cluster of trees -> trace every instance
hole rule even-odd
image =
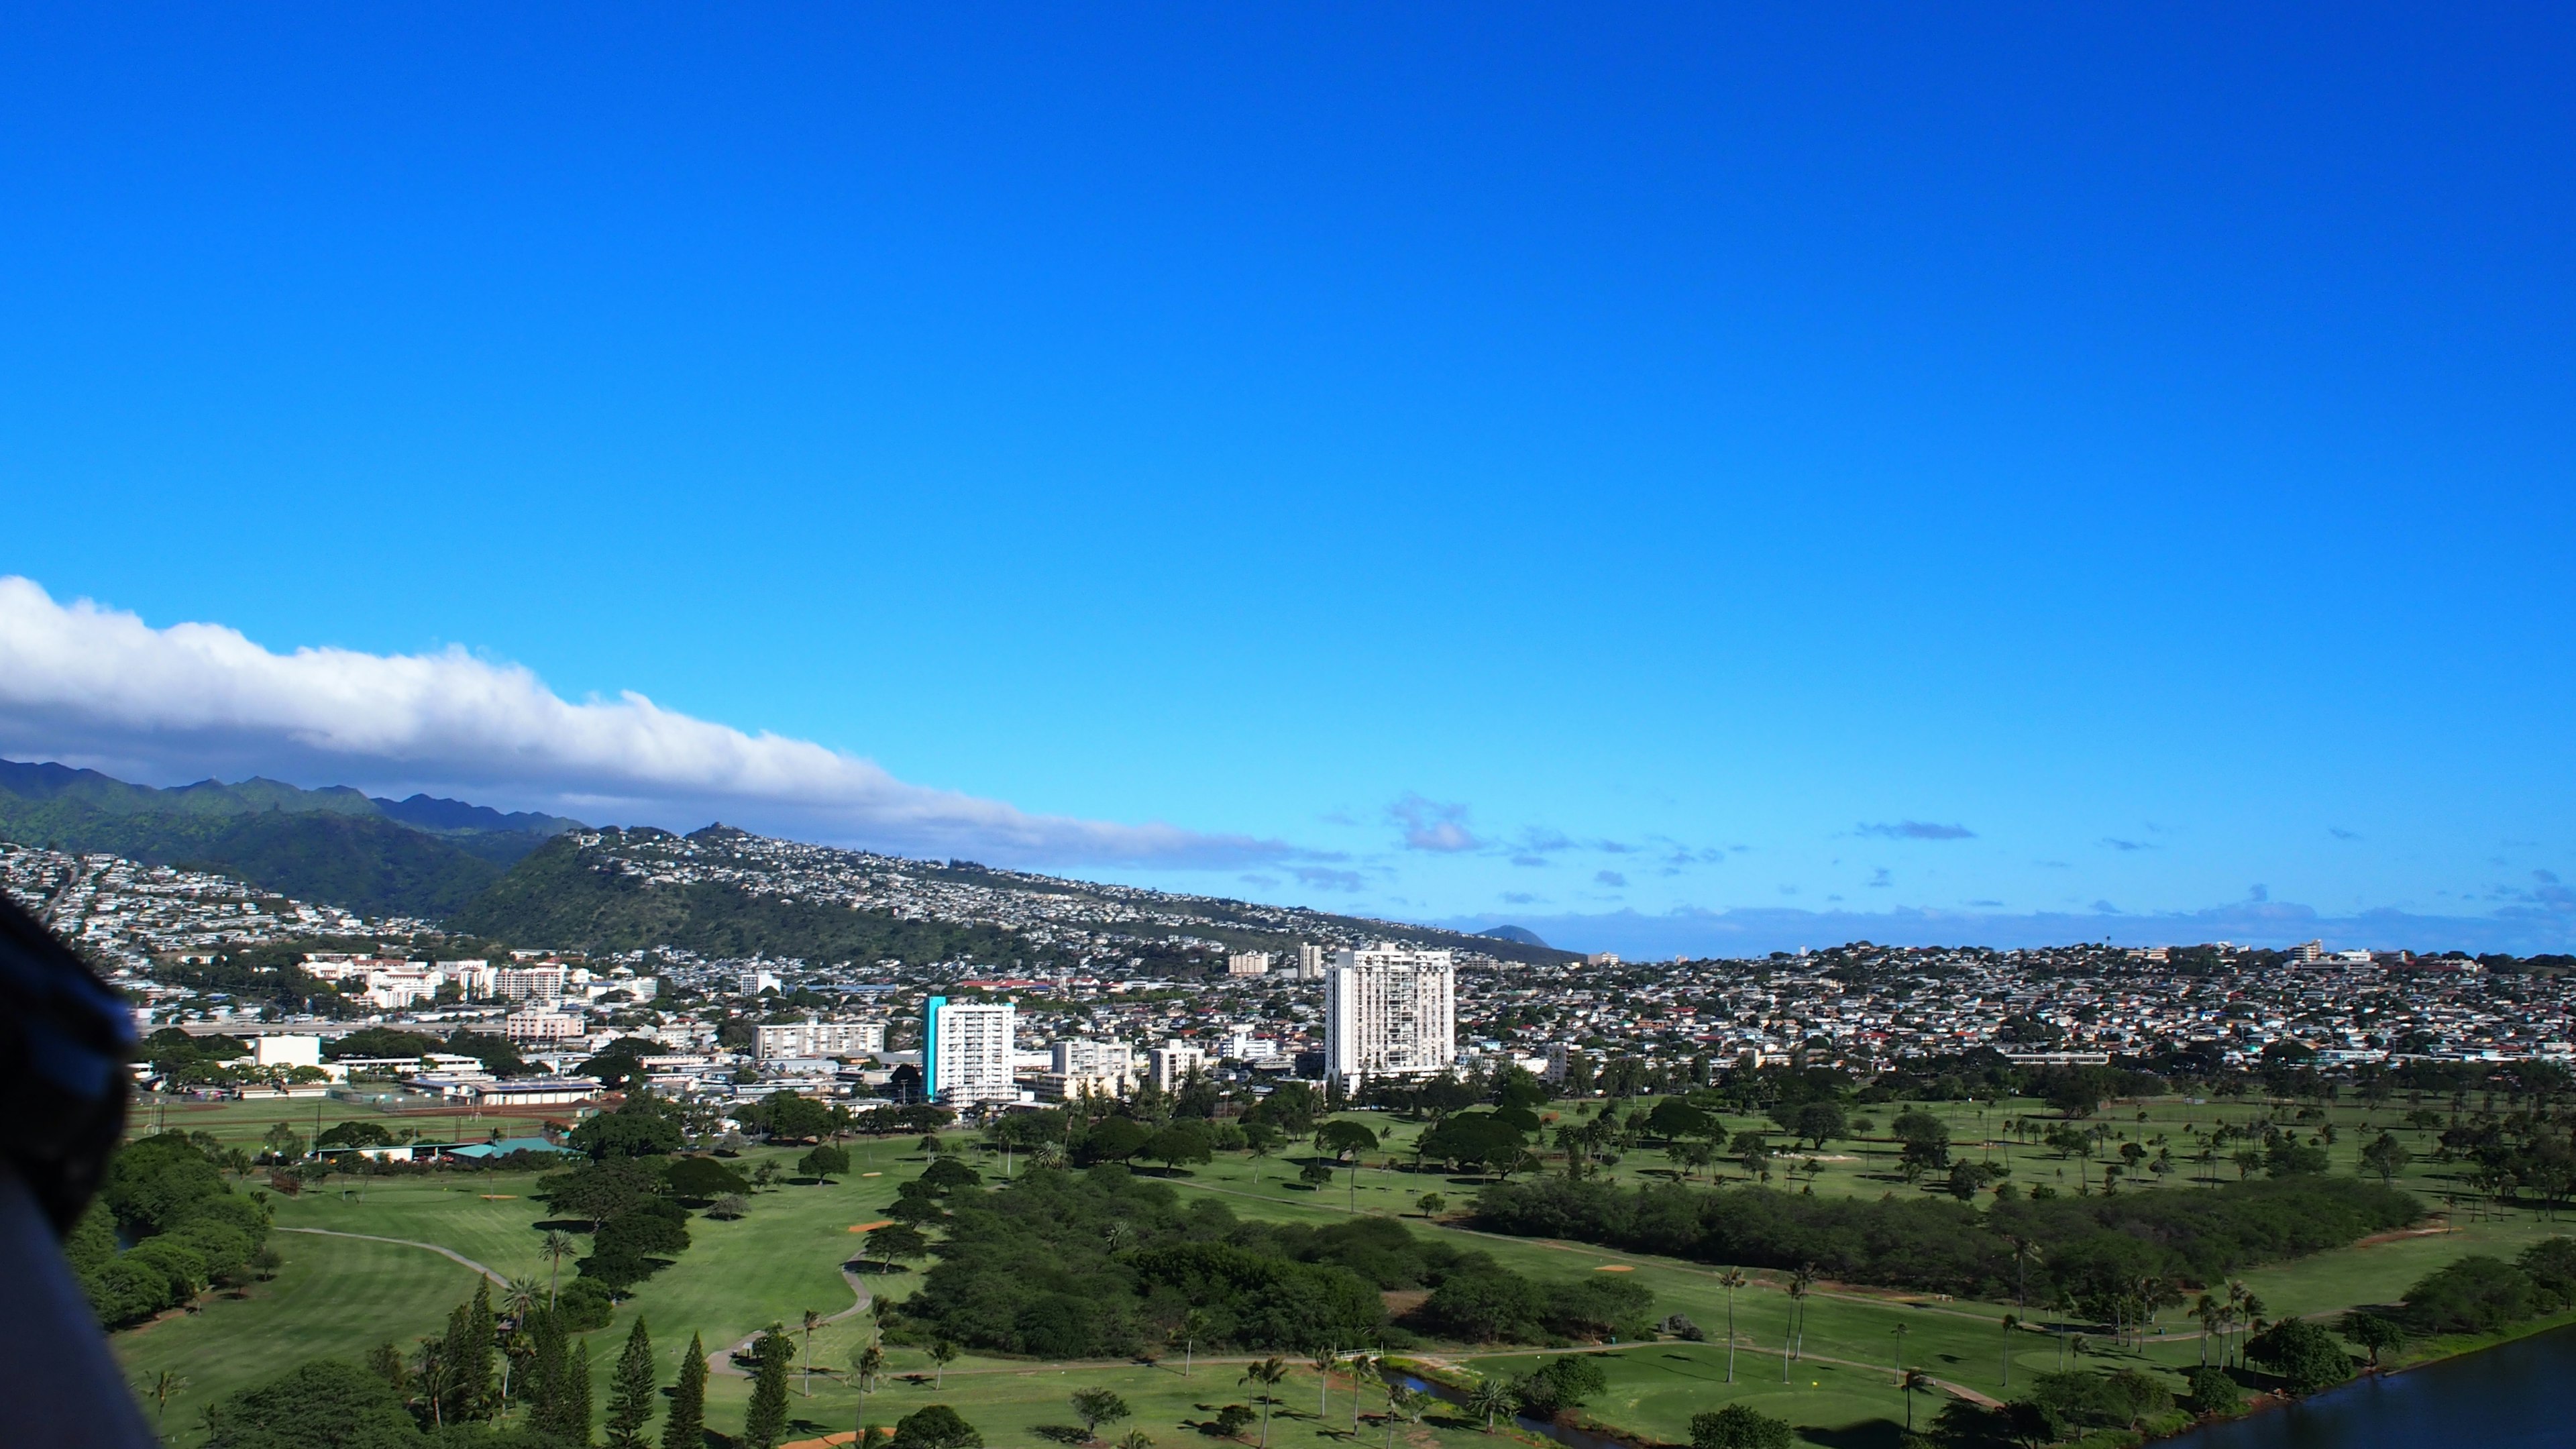
[[[1131,1355],[1169,1343],[1190,1353],[1203,1346],[1300,1351],[1404,1339],[1409,1330],[1390,1324],[1381,1292],[1429,1289],[1411,1327],[1460,1338],[1541,1342],[1640,1331],[1649,1324],[1650,1294],[1638,1283],[1590,1278],[1556,1288],[1534,1284],[1480,1254],[1417,1236],[1395,1221],[1365,1217],[1323,1228],[1239,1222],[1221,1201],[1200,1197],[1183,1206],[1170,1187],[1110,1163],[1079,1172],[1040,1167],[1022,1176],[1008,1193],[968,1192],[972,1170],[945,1157],[901,1193],[889,1216],[946,1231],[924,1285],[891,1320],[890,1334],[914,1342],[953,1341],[994,1351],[1057,1358]]]
[[[2419,1334],[2486,1333],[2534,1317],[2576,1307],[2576,1239],[2556,1235],[2529,1246],[2511,1263],[2486,1255],[2464,1256],[2419,1280],[2403,1295],[2403,1326]]]
[[[570,1337],[577,1328],[526,1285],[514,1285],[496,1312],[488,1283],[451,1313],[444,1334],[421,1338],[409,1351],[389,1341],[368,1352],[364,1367],[335,1359],[316,1359],[209,1406],[207,1449],[291,1449],[326,1444],[354,1449],[590,1449],[603,1427],[606,1449],[650,1449],[653,1418],[662,1416],[661,1449],[701,1449],[705,1436],[706,1355],[694,1335],[668,1390],[659,1386],[649,1331],[641,1317],[632,1326],[610,1374],[604,1424],[597,1424],[589,1346]],[[787,1353],[762,1364],[743,1445],[773,1449],[783,1435]],[[764,1403],[774,1403],[777,1423],[764,1438],[757,1431]],[[775,1325],[762,1343],[787,1341]],[[499,1422],[514,1410],[523,1410],[515,1424]]]
[[[113,1159],[98,1195],[64,1244],[69,1260],[103,1324],[127,1324],[189,1302],[215,1284],[239,1284],[276,1268],[276,1255],[266,1247],[270,1216],[258,1195],[237,1194],[223,1178],[214,1141],[172,1132],[148,1137],[127,1146]],[[119,1233],[133,1246],[119,1250]]]
[[[2417,1220],[2422,1210],[2410,1195],[2370,1182],[2302,1175],[2229,1184],[2204,1192],[2000,1201],[1986,1212],[1934,1198],[1859,1200],[1795,1195],[1752,1186],[1703,1189],[1673,1183],[1632,1188],[1556,1177],[1487,1186],[1476,1200],[1477,1225],[1517,1235],[1567,1238],[1711,1263],[1816,1269],[1847,1281],[2054,1303],[2071,1296],[2106,1307],[2141,1283],[2211,1282],[2233,1269],[2339,1246]]]

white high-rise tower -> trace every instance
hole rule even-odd
[[[1450,952],[1381,947],[1339,951],[1326,977],[1325,1010],[1327,1075],[1351,1089],[1376,1076],[1431,1076],[1447,1071],[1453,1065],[1455,1020],[1454,971]]]

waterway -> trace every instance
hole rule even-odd
[[[1571,1426],[1515,1415],[1514,1423],[1525,1431],[1551,1439],[1569,1449],[1635,1449],[1624,1441]],[[1443,1384],[1426,1380],[1410,1374],[1397,1374],[1397,1381],[1414,1392],[1429,1395],[1462,1410],[1466,1409],[1466,1394]],[[1362,1435],[1362,1445],[1365,1449],[1366,1436]]]
[[[2297,1403],[2161,1441],[2154,1449],[2535,1449],[2576,1445],[2576,1415],[2571,1415],[2565,1387],[2576,1380],[2576,1328],[2562,1328],[2500,1346],[2382,1378],[2368,1378]]]

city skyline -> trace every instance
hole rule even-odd
[[[2540,951],[2576,945],[2569,636],[2571,106],[2564,16],[2017,15],[1836,19],[1670,9],[1550,15],[639,16],[601,47],[590,18],[174,17],[145,36],[96,15],[29,17],[0,65],[12,224],[0,238],[0,489],[33,518],[0,554],[0,756],[73,762],[157,785],[256,774],[688,830],[704,823],[1415,921],[1525,924],[1561,945],[1670,956],[1844,941],[2230,940]]]

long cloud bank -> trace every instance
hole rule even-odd
[[[2245,902],[2202,911],[2155,914],[2067,913],[1994,914],[1950,911],[1816,912],[1777,908],[1725,910],[1684,909],[1656,915],[1632,911],[1548,916],[1480,915],[1438,921],[1447,928],[1476,931],[1504,924],[1522,925],[1560,949],[1614,952],[1631,959],[1743,957],[1865,940],[1885,945],[2031,947],[2093,941],[2136,947],[2226,941],[2275,948],[2319,938],[2334,949],[2500,952],[2521,955],[2567,952],[2576,947],[2576,915],[2548,908],[2517,908],[2486,917],[2421,915],[2389,909],[2332,917],[2292,902]]]
[[[808,741],[747,732],[665,709],[632,691],[613,700],[565,701],[525,667],[490,662],[456,648],[433,654],[386,656],[326,647],[275,653],[226,626],[188,622],[155,629],[134,614],[83,601],[59,604],[35,581],[0,576],[0,754],[66,760],[168,781],[227,771],[256,771],[309,782],[486,793],[607,823],[695,824],[718,817],[759,828],[888,850],[1026,864],[1228,867],[1297,855],[1276,841],[1027,813],[1004,802],[903,782],[873,762]]]

